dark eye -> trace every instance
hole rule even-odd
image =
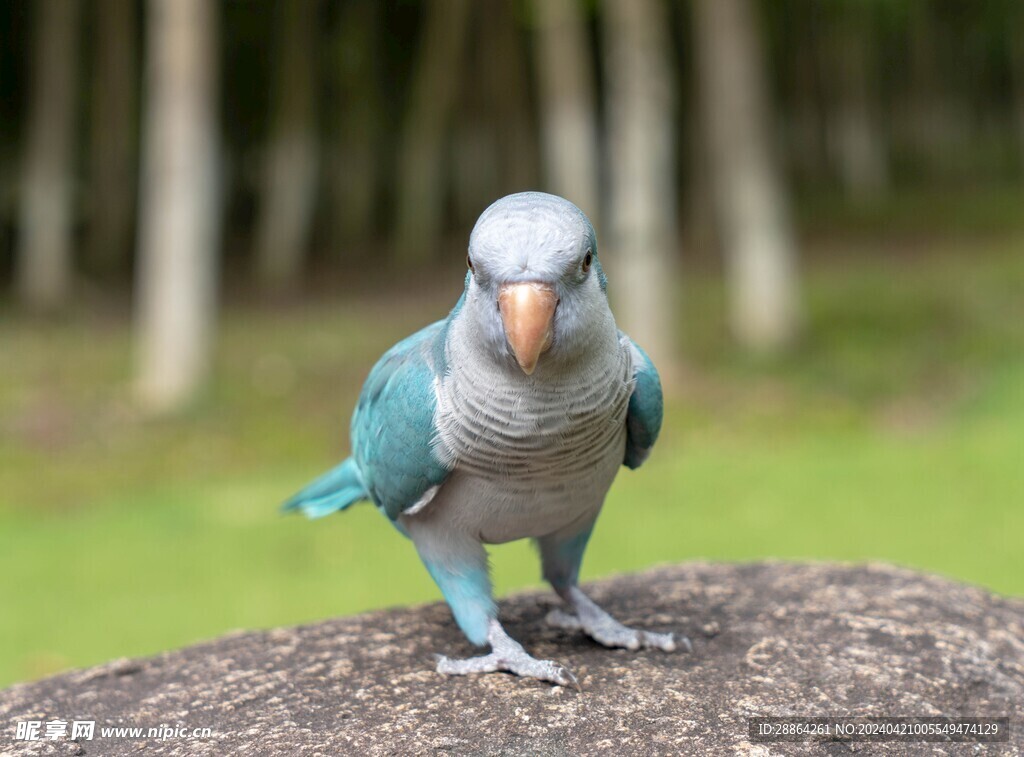
[[[589,248],[582,262],[581,269],[583,273],[588,273],[592,265],[593,260],[593,256],[592,252]]]
[[[472,272],[474,272],[474,267],[473,262],[471,256],[467,255],[466,261],[467,263],[468,269]]]

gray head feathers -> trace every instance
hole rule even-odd
[[[504,282],[527,280],[557,281],[578,264],[588,251],[597,256],[597,246],[593,226],[581,210],[564,198],[540,192],[524,192],[504,197],[491,204],[480,216],[470,236],[469,253],[475,268],[479,267],[480,276],[494,277]]]
[[[505,197],[495,202],[482,213],[470,235],[469,258],[471,273],[467,278],[465,299],[457,317],[472,320],[472,327],[464,333],[501,362],[508,363],[513,352],[522,358],[523,350],[511,347],[508,317],[499,312],[505,293],[526,284],[538,286],[555,298],[557,305],[549,324],[548,337],[541,362],[555,364],[576,361],[597,343],[617,343],[617,333],[605,293],[606,283],[598,258],[594,229],[586,215],[569,201],[557,196],[539,192],[525,192]]]

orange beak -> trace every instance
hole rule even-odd
[[[506,337],[524,374],[530,375],[534,372],[539,358],[551,345],[553,317],[559,299],[550,285],[531,282],[505,285],[499,292],[498,302]]]

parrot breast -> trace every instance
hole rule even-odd
[[[628,353],[615,338],[570,370],[554,370],[541,364],[534,376],[526,377],[514,367],[504,371],[484,354],[466,348],[456,339],[450,343],[448,358],[449,373],[435,387],[438,402],[435,417],[438,434],[434,453],[455,470],[449,482],[441,489],[439,507],[489,542],[495,543],[547,534],[597,511],[623,459],[625,444],[625,420],[632,383],[632,364]]]

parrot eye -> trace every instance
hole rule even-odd
[[[474,272],[474,267],[473,262],[471,256],[467,255],[466,262],[467,262],[467,266],[470,272]]]
[[[583,273],[588,273],[592,265],[593,260],[593,256],[592,252],[589,248],[582,262],[581,269]]]

